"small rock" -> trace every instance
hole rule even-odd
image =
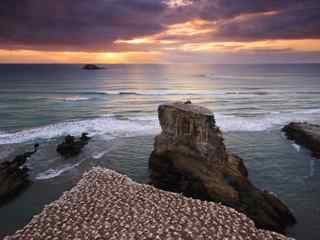
[[[70,157],[78,155],[81,151],[85,145],[87,145],[90,139],[90,138],[87,133],[82,133],[81,137],[78,139],[77,140],[74,136],[68,135],[66,136],[63,143],[59,144],[57,147],[57,152],[63,156],[66,157]]]
[[[105,69],[102,67],[100,67],[94,64],[87,64],[85,65],[84,65],[82,69],[87,70],[96,70]]]
[[[291,122],[282,129],[282,131],[286,133],[287,138],[296,142],[296,143],[305,147],[312,151],[314,157],[320,158],[320,125],[312,124],[305,122]]]

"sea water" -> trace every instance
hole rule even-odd
[[[40,150],[27,161],[32,185],[9,203],[0,208],[0,237],[13,232],[24,225],[47,204],[56,199],[65,191],[74,186],[84,172],[97,165],[114,169],[129,176],[139,182],[148,182],[148,159],[153,147],[153,137],[161,131],[157,116],[157,106],[168,101],[189,101],[207,107],[214,112],[217,124],[224,133],[226,145],[235,153],[243,158],[248,169],[250,178],[259,188],[271,191],[288,204],[298,219],[298,224],[288,230],[288,235],[300,240],[315,240],[320,238],[320,161],[311,157],[309,151],[287,140],[281,132],[281,128],[290,121],[306,121],[320,124],[320,65],[315,64],[277,65],[212,65],[182,64],[180,65],[106,65],[105,69],[93,71],[82,70],[80,65],[0,65],[0,161],[13,159],[15,155],[31,149],[34,143],[40,143]],[[69,159],[63,159],[56,152],[56,145],[61,142],[66,134],[79,135],[83,132],[88,132],[92,139],[79,156]]]

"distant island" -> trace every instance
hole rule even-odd
[[[94,64],[87,64],[83,66],[82,69],[87,70],[100,70],[105,68],[103,67],[101,67]]]

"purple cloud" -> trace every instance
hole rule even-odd
[[[84,51],[126,51],[131,49],[126,46],[113,43],[118,39],[129,39],[146,36],[162,32],[169,25],[191,20],[195,18],[217,22],[217,31],[207,37],[213,40],[221,40],[228,41],[243,40],[248,41],[268,39],[289,39],[320,38],[320,0],[268,0],[193,0],[190,4],[172,9],[166,4],[166,0],[79,0],[75,1],[61,0],[2,0],[0,7],[0,49],[26,49]],[[249,15],[253,16],[238,20],[240,16]],[[264,12],[274,12],[274,15],[263,15]]]

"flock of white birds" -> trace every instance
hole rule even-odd
[[[85,174],[76,186],[69,191],[64,193],[60,199],[46,206],[40,214],[33,217],[30,223],[10,237],[6,236],[5,240],[19,239],[24,240],[72,240],[106,239],[111,240],[154,240],[193,239],[206,240],[214,239],[219,240],[272,240],[283,240],[288,238],[276,233],[257,229],[252,220],[237,211],[219,204],[187,198],[179,194],[163,191],[148,185],[136,183],[126,176],[107,169],[95,168]]]

